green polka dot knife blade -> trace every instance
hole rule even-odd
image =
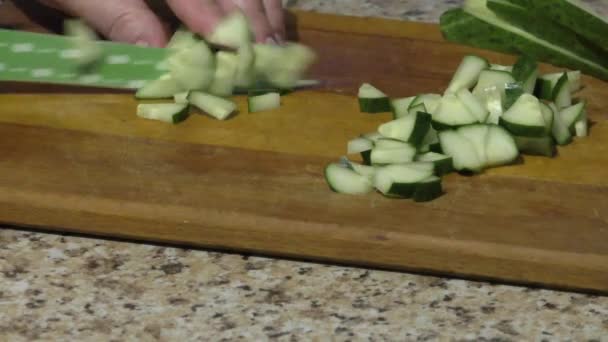
[[[139,88],[148,81],[156,79],[168,71],[163,63],[166,53],[165,49],[144,47],[105,41],[96,42],[101,49],[102,57],[94,64],[84,69],[75,61],[78,57],[78,50],[73,48],[73,42],[70,38],[65,36],[0,29],[0,81],[30,82],[111,88],[134,89]]]

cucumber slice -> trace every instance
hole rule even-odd
[[[370,84],[364,83],[359,89],[358,96],[360,108],[361,112],[370,113],[374,113],[387,112],[391,111],[391,103],[389,97],[384,93]]]
[[[411,97],[402,98],[391,100],[391,107],[394,115],[393,118],[396,119],[400,118],[407,115],[410,104],[416,99],[416,95]]]
[[[379,165],[398,164],[407,163],[413,161],[417,151],[415,147],[409,144],[408,146],[400,148],[374,148],[371,152],[370,159],[371,165]]]
[[[159,104],[139,104],[137,108],[137,116],[142,118],[176,124],[183,121],[187,118],[189,113],[188,109],[188,105],[184,104],[163,103]]]
[[[479,76],[479,80],[477,84],[472,93],[477,97],[483,100],[484,91],[488,89],[496,88],[500,90],[501,94],[504,98],[505,87],[509,84],[516,82],[511,73],[504,71],[491,70],[487,69],[482,71]]]
[[[457,130],[458,134],[468,139],[472,143],[476,153],[480,162],[484,167],[487,163],[486,147],[487,143],[487,137],[489,133],[489,126],[484,124],[477,124],[461,127]]]
[[[176,81],[170,74],[165,74],[156,80],[148,82],[141,88],[136,92],[135,97],[138,99],[156,99],[171,98],[177,93],[183,91]]]
[[[561,115],[557,112],[554,111],[554,119],[552,125],[552,136],[558,145],[566,145],[572,142],[572,135],[569,128],[563,121]],[[533,143],[526,141],[521,142],[526,146],[527,146]],[[536,143],[532,145],[540,144],[541,146],[544,144]],[[547,150],[545,149],[541,149],[541,152]],[[545,154],[540,153],[544,156]]]
[[[505,89],[505,99],[503,108],[507,110],[518,100],[520,96],[527,92],[523,89],[523,86],[519,83],[511,83],[513,84],[508,84]]]
[[[541,110],[540,104],[537,98],[529,94],[522,94],[509,110],[504,113],[500,119],[500,124],[514,135],[520,136],[537,137],[546,135],[547,131]]]
[[[432,176],[423,180],[417,184],[415,191],[412,198],[415,202],[426,202],[431,201],[440,197],[443,193],[442,183],[440,178],[436,176]]]
[[[557,82],[553,90],[552,98],[554,102],[558,108],[563,108],[571,106],[572,102],[570,88],[567,73],[563,73]]]
[[[188,100],[189,92],[179,92],[181,93],[176,93],[174,96],[174,102],[178,104],[189,104]]]
[[[460,171],[466,171],[479,172],[483,169],[484,165],[480,159],[473,143],[455,130],[446,130],[438,133],[443,153],[452,157],[454,169]]]
[[[438,131],[476,123],[477,119],[457,96],[453,94],[444,95],[433,116],[432,124],[434,129]]]
[[[331,163],[325,169],[325,178],[331,190],[337,193],[355,195],[362,195],[373,191],[373,187],[369,177],[363,176],[354,171],[350,168],[344,165],[337,163]]]
[[[378,132],[376,131],[374,132],[372,132],[364,134],[360,137],[362,137],[371,141],[374,143],[375,143],[379,140],[384,138],[384,136]]]
[[[86,68],[96,63],[103,58],[103,49],[97,44],[98,36],[94,31],[81,20],[75,19],[64,20],[64,33],[72,39],[72,46],[78,53],[77,57],[74,60],[79,67]]]
[[[224,97],[232,95],[235,87],[236,80],[239,64],[239,56],[233,53],[224,51],[219,51],[216,55],[216,68],[214,78],[208,90],[211,94]]]
[[[443,154],[432,152],[428,152],[423,154],[416,156],[415,160],[425,162],[432,162],[434,165],[434,171],[436,175],[441,176],[448,174],[453,172],[453,162],[452,157]]]
[[[465,106],[477,119],[477,121],[482,123],[486,121],[490,113],[484,108],[482,104],[468,89],[464,88],[457,92],[456,95],[458,98]]]
[[[411,198],[416,192],[419,183],[423,182],[434,176],[432,170],[424,170],[418,167],[406,164],[401,165],[391,165],[383,167],[377,169],[373,178],[373,186],[384,195],[388,197],[401,198]]]
[[[419,146],[422,141],[428,132],[431,124],[431,115],[423,112],[416,112],[404,117],[380,125],[378,130],[380,134],[386,137],[410,143],[415,146]]]
[[[575,124],[575,136],[578,137],[584,137],[588,136],[588,120],[586,111],[583,111],[583,113],[581,117]]]
[[[431,127],[430,127],[428,132],[427,134],[420,145],[419,151],[420,153],[424,153],[432,151],[439,153],[441,152],[441,150],[440,145],[438,148],[439,143],[439,139],[437,133],[437,131]]]
[[[378,140],[377,140],[375,144],[374,145],[375,148],[382,149],[405,148],[407,148],[411,145],[409,143],[397,140],[390,138],[382,138]]]
[[[585,100],[566,108],[562,109],[558,114],[562,123],[567,127],[569,131],[573,134],[575,133],[575,126],[576,122],[582,118],[585,111],[586,104]]]
[[[167,50],[169,50],[170,54],[174,53],[178,51],[189,47],[201,40],[196,34],[185,27],[181,25],[175,32],[172,36],[166,47]]]
[[[462,89],[472,89],[478,81],[481,71],[490,67],[490,65],[487,60],[481,57],[473,55],[469,55],[464,57],[456,71],[450,83],[445,92],[445,94],[455,93]]]
[[[272,110],[280,108],[281,104],[281,97],[279,93],[270,93],[251,97],[248,98],[248,108],[250,113],[265,111]]]
[[[188,98],[188,102],[195,106],[207,114],[219,120],[223,120],[227,119],[230,115],[236,111],[237,107],[235,103],[226,99],[219,97],[206,93],[198,91],[194,91],[189,94]]]
[[[238,48],[244,45],[247,45],[251,43],[253,39],[253,34],[250,29],[251,26],[246,17],[241,11],[236,11],[225,18],[217,25],[212,33],[208,38],[208,41],[214,44],[227,47]]]
[[[549,133],[551,132],[553,124],[555,114],[552,108],[548,105],[542,102],[540,102],[541,113],[543,117],[544,123],[545,121],[546,132]]]
[[[513,163],[518,158],[519,154],[516,142],[513,137],[508,131],[501,127],[496,125],[489,125],[485,143],[486,153],[486,167],[493,167],[505,165]]]
[[[294,43],[290,43],[286,45],[280,46],[265,44],[254,44],[253,48],[255,55],[254,74],[259,78],[264,79],[272,85],[281,88],[289,89],[295,87],[317,58],[316,53],[311,49],[301,44]]]
[[[527,137],[513,136],[518,149],[522,154],[542,156],[550,157],[554,157],[556,153],[555,144],[553,140],[550,136],[538,137]]]
[[[213,54],[207,44],[203,41],[198,41],[192,45],[182,49],[171,55],[167,60],[169,71],[172,77],[177,83],[182,90],[203,90],[207,89],[213,80],[215,72],[215,59]]]
[[[425,110],[420,110],[431,114],[435,111],[441,100],[442,96],[438,94],[428,93],[430,94],[426,94],[418,95],[411,104],[409,108],[411,113],[412,108],[417,107],[424,105]]]
[[[514,78],[522,87],[524,92],[529,94],[533,94],[538,77],[539,73],[538,65],[536,61],[532,58],[527,56],[521,56],[517,61],[513,67],[512,74]]]
[[[346,166],[360,175],[363,176],[367,177],[370,181],[371,182],[376,171],[377,167],[374,166],[364,165],[354,162],[350,161],[347,157],[342,157],[340,161],[340,163]]]
[[[255,79],[254,65],[255,61],[255,55],[252,46],[248,44],[241,46],[237,49],[238,61],[238,67],[235,79],[235,85],[240,87],[244,87],[248,88],[254,83]]]
[[[412,115],[419,112],[428,113],[426,106],[425,107],[424,103],[421,103],[409,108],[408,115]]]
[[[371,151],[373,149],[374,145],[372,141],[362,137],[358,137],[360,138],[356,138],[349,141],[347,147],[347,154],[356,154],[367,151]]]
[[[485,106],[489,113],[486,123],[493,124],[499,124],[500,118],[503,114],[504,110],[501,91],[495,87],[490,89],[486,89],[481,96],[484,100]]]

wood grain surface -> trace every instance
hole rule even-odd
[[[346,140],[374,129],[390,116],[359,113],[354,93],[362,81],[374,83],[393,96],[408,96],[423,92],[441,92],[465,53],[479,53],[497,63],[511,63],[515,58],[446,43],[434,25],[361,18],[354,18],[297,12],[291,33],[317,50],[321,58],[310,75],[325,82],[321,89],[297,92],[283,98],[283,108],[272,112],[248,114],[243,98],[237,98],[241,113],[224,123],[196,114],[177,126],[135,118],[136,103],[130,94],[80,94],[55,89],[49,94],[39,87],[29,93],[14,93],[14,85],[0,85],[0,222],[24,226],[157,242],[166,242],[304,259],[405,270],[604,293],[608,293],[608,95],[608,84],[584,76],[586,88],[579,95],[589,100],[589,116],[594,123],[590,137],[560,149],[558,158],[525,157],[522,164],[491,170],[473,178],[451,174],[444,179],[445,196],[426,204],[386,199],[378,194],[351,197],[330,192],[323,178],[323,167],[345,153]],[[545,65],[543,71],[556,69]]]

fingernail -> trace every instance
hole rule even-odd
[[[272,37],[268,37],[266,40],[266,44],[276,45],[278,44],[277,40],[274,40],[276,39]]]
[[[138,46],[145,47],[149,47],[150,45],[149,43],[143,40],[138,40],[135,44]]]

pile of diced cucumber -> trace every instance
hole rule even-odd
[[[316,60],[316,54],[309,48],[301,44],[291,42],[283,45],[257,44],[252,41],[253,36],[247,18],[242,13],[235,13],[220,23],[211,36],[205,41],[189,30],[182,28],[178,29],[167,46],[168,55],[165,61],[169,72],[156,80],[148,83],[137,91],[136,98],[140,100],[172,99],[170,103],[140,103],[137,109],[137,115],[143,118],[173,123],[177,123],[186,119],[190,112],[190,107],[194,107],[214,118],[223,121],[237,111],[237,106],[229,97],[235,94],[248,94],[248,109],[250,113],[272,110],[281,107],[281,97],[295,87],[310,85],[311,81],[304,81],[300,79]]]
[[[347,155],[361,155],[361,164],[344,157],[339,162],[328,165],[325,171],[326,180],[333,191],[348,194],[365,194],[376,190],[388,197],[409,198],[419,202],[432,200],[443,195],[441,177],[453,171],[470,174],[480,173],[485,169],[514,163],[521,154],[553,157],[556,153],[556,145],[566,145],[573,141],[573,137],[585,137],[589,133],[585,101],[574,102],[573,94],[581,88],[581,72],[571,71],[540,75],[537,62],[528,56],[520,57],[513,66],[491,64],[484,58],[470,55],[463,58],[444,94],[421,94],[409,97],[392,99],[382,91],[367,83],[360,87],[358,97],[361,112],[370,113],[393,112],[393,120],[381,124],[376,132],[366,133],[348,142]]]

